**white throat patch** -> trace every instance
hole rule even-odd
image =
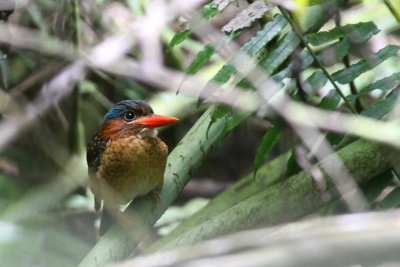
[[[158,131],[153,128],[145,128],[143,129],[136,135],[140,138],[147,137],[151,137],[153,138],[157,136],[158,132]]]

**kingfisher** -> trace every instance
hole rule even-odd
[[[99,211],[103,207],[99,233],[103,234],[110,226],[111,220],[110,216],[119,211],[120,207],[129,203],[136,197],[152,193],[158,203],[160,199],[158,192],[163,185],[168,149],[165,143],[158,137],[156,128],[168,125],[179,120],[174,117],[155,115],[149,104],[141,100],[123,100],[110,109],[104,116],[104,121],[98,131],[87,144],[87,160],[89,172],[89,186],[95,197],[95,210]]]

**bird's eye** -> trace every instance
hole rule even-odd
[[[135,117],[134,113],[130,111],[126,112],[124,115],[124,119],[128,121],[132,121]]]

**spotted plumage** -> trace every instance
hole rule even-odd
[[[96,210],[100,209],[102,200],[108,209],[118,209],[119,205],[127,204],[137,196],[142,196],[154,191],[158,190],[162,187],[168,149],[164,142],[158,137],[154,128],[166,125],[175,122],[177,118],[154,115],[150,106],[142,100],[126,100],[118,103],[104,116],[104,121],[99,130],[90,141],[87,146],[87,159],[89,170],[89,180],[90,188],[95,196],[95,206]]]

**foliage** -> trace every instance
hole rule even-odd
[[[381,264],[400,261],[399,255],[393,252],[400,240],[398,235],[388,236],[388,229],[379,225],[379,214],[391,218],[390,225],[396,230],[400,198],[398,170],[400,139],[400,127],[397,122],[400,76],[397,65],[399,48],[398,6],[392,1],[288,1],[277,7],[278,1],[177,1],[43,0],[39,1],[20,1],[16,7],[0,3],[0,120],[0,260],[7,266],[31,265],[52,266],[101,266],[134,257],[130,263],[144,266],[150,257],[155,265],[181,263],[179,259],[229,265],[229,256],[233,255],[246,266],[269,264],[278,266],[289,263],[282,257],[274,257],[274,251],[299,250],[314,239],[319,245],[317,254],[306,250],[291,256],[294,262],[307,266],[323,262],[327,265]],[[101,124],[104,113],[118,100],[139,98],[147,100],[158,114],[178,116],[181,122],[159,133],[170,148],[160,206],[149,196],[135,199],[124,212],[124,221],[116,224],[102,237],[98,237],[92,195],[87,188],[87,169],[85,161],[85,143]],[[349,217],[352,225],[361,227],[350,238],[354,255],[341,249],[338,242],[349,230],[336,223]],[[200,198],[201,205],[181,205],[190,186],[199,191],[188,199]],[[201,192],[204,177],[212,177],[212,188]],[[258,228],[266,239],[249,238],[257,232],[236,232]],[[235,241],[235,247],[211,247],[224,240]],[[149,241],[146,237],[154,228],[162,235]],[[357,247],[372,250],[375,254],[361,255]],[[203,248],[202,252],[191,253],[192,245]],[[321,232],[306,230],[308,224]],[[356,212],[379,211],[361,215]],[[221,182],[224,190],[215,190]],[[305,217],[313,219],[298,222]],[[220,153],[222,160],[215,160]]]

